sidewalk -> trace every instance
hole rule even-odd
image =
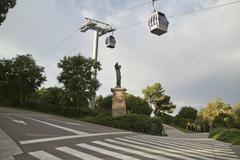
[[[14,141],[0,128],[0,147],[1,145],[0,150],[0,160],[14,160],[14,155],[22,154],[23,153],[22,151]]]

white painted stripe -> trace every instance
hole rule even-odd
[[[197,138],[199,137],[193,138],[183,138],[169,137],[161,137],[157,136],[145,135],[138,135],[141,136],[153,138],[155,138],[168,139],[175,140],[173,139],[178,140],[192,140],[190,141],[194,140],[193,141],[203,140],[210,141],[215,141],[213,139],[205,138]]]
[[[214,143],[214,141],[209,141],[210,143],[208,144],[204,144],[199,142],[205,142],[201,140],[197,142],[196,140],[195,142],[193,141],[181,140],[181,141],[173,139],[169,139],[158,137],[155,138],[147,136],[137,136],[139,137],[143,137],[154,140],[160,141],[164,141],[177,143],[182,144],[194,146],[208,148],[212,148],[212,146]]]
[[[128,152],[132,154],[134,154],[149,158],[159,160],[171,160],[171,159],[164,157],[156,155],[151,154],[144,152],[132,149],[119,146],[110,144],[108,143],[103,142],[99,141],[93,141],[93,143],[107,147],[112,148],[114,149],[123,151]]]
[[[83,125],[78,123],[66,122],[54,119],[50,118],[44,118],[46,119],[57,122],[66,124],[73,125],[83,126]]]
[[[197,146],[197,144],[193,144],[189,143],[186,144],[183,140],[183,142],[176,142],[164,140],[161,139],[161,140],[154,139],[142,137],[136,136],[131,136],[139,139],[142,139],[153,142],[156,142],[170,146],[175,146],[177,148],[182,148],[180,147],[189,148],[189,150],[193,150],[195,149],[200,150],[199,152],[207,153],[211,152],[215,152],[230,153],[228,154],[235,153],[231,150],[233,149],[225,148],[217,148],[213,146],[215,145],[211,144],[207,147]]]
[[[27,123],[21,120],[18,120],[13,118],[9,116],[4,116],[7,118],[13,121],[14,122],[25,125],[27,125]]]
[[[67,147],[58,147],[60,148],[56,148],[56,149],[68,154],[78,158],[80,158],[84,160],[104,160],[104,159],[99,158],[83,152]]]
[[[162,144],[139,139],[130,137],[125,137],[125,138],[133,140],[140,142],[144,142],[144,145],[147,146],[152,147],[158,149],[167,151],[172,152],[178,153],[191,156],[193,157],[197,157],[198,158],[197,154],[202,156],[202,159],[204,159],[208,160],[210,158],[214,158],[213,151],[210,151],[206,153],[202,153],[200,149],[198,150],[192,150],[190,145],[189,148],[182,149],[181,146],[177,147],[179,146],[172,147],[174,146],[170,146],[167,144]]]
[[[186,150],[179,151],[178,148],[172,149],[165,148],[164,146],[162,147],[160,147],[153,145],[140,142],[138,142],[134,141],[121,138],[114,138],[125,142],[132,143],[138,145],[140,145],[152,148],[163,151],[172,153],[175,154],[173,153],[184,155],[182,156],[186,156],[198,158],[202,157],[200,158],[204,160],[214,159],[213,153],[213,151],[211,156],[211,154],[207,154],[210,156],[208,157],[207,158],[205,153],[205,156],[197,154],[193,154],[188,152],[186,152]],[[197,153],[196,151],[195,153]]]
[[[110,139],[106,139],[106,141],[120,145],[126,146],[138,149],[149,152],[154,153],[162,154],[162,155],[166,156],[170,156],[176,158],[178,158],[186,160],[193,160],[193,158],[191,158],[177,154],[171,153],[164,151],[154,149],[140,146],[139,145],[135,145],[124,142],[119,141]]]
[[[176,144],[170,141],[169,142],[163,141],[159,141],[146,138],[133,136],[130,138],[132,138],[143,141],[147,141],[149,143],[157,143],[159,145],[167,146],[169,147],[185,149],[195,151],[206,153],[211,153],[214,151],[212,150],[206,149],[201,147],[197,147],[190,145],[186,145],[188,146],[181,144]]]
[[[125,134],[131,134],[134,132],[108,132],[106,133],[96,133],[84,135],[77,135],[65,136],[55,137],[47,138],[35,139],[31,140],[19,141],[20,144],[30,144],[39,143],[53,141],[61,140],[72,139],[76,138],[89,137],[99,136],[110,135]]]
[[[165,143],[163,142],[174,144],[188,147],[189,146],[196,148],[200,149],[199,148],[214,150],[212,149],[216,148],[214,149],[219,149],[221,151],[230,151],[232,150],[228,147],[224,148],[225,147],[220,147],[218,148],[213,146],[214,144],[214,140],[211,144],[207,145],[203,145],[199,142],[200,143],[192,143],[184,141],[175,141],[164,139],[157,138],[159,139],[149,137],[141,136],[136,136],[136,137],[148,139],[155,141],[157,141],[161,143]]]
[[[69,128],[57,125],[47,122],[35,119],[27,117],[22,116],[23,118],[30,119],[30,120],[45,124],[53,127],[61,129],[67,131],[80,135],[84,134],[88,134],[85,132],[83,132]]]
[[[55,156],[44,151],[37,151],[35,152],[30,152],[29,154],[33,156],[38,159],[43,160],[63,160]]]
[[[77,144],[77,146],[90,150],[103,154],[113,157],[124,160],[139,160],[139,159],[125,155],[115,152],[107,150],[100,148],[90,145],[82,143],[81,144]]]

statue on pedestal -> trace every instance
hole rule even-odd
[[[121,88],[121,73],[120,68],[121,70],[121,65],[118,64],[118,61],[115,65],[116,77],[116,88]]]
[[[127,114],[126,109],[126,103],[124,98],[124,94],[126,90],[126,88],[122,88],[121,85],[121,75],[120,68],[121,70],[121,65],[118,64],[118,62],[113,66],[115,67],[116,75],[116,86],[115,88],[111,88],[112,94],[113,92],[112,105],[112,117],[116,118],[118,117],[125,116]]]

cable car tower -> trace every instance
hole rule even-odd
[[[112,26],[106,23],[101,22],[90,18],[84,18],[86,19],[86,23],[79,29],[81,32],[85,32],[89,30],[93,30],[94,32],[94,38],[93,53],[92,58],[94,62],[94,66],[96,64],[98,55],[98,45],[99,37],[108,33],[116,31]],[[97,95],[95,95],[93,96],[92,96],[90,101],[89,104],[89,108],[95,109],[95,97]],[[93,67],[92,70],[92,79],[96,80],[97,76],[97,72],[96,68]],[[116,41],[112,41],[115,43],[110,43],[113,42],[108,40],[109,43],[107,44],[106,42],[107,47],[112,48],[116,47],[115,46]],[[111,38],[107,37],[107,38],[115,40],[114,36],[113,38]]]

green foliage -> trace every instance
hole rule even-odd
[[[0,26],[2,23],[6,18],[6,14],[7,14],[9,9],[14,7],[16,4],[16,0],[1,0],[0,3]]]
[[[170,125],[174,124],[174,117],[168,114],[164,114],[160,117],[164,124],[166,124]]]
[[[190,107],[184,106],[186,107],[182,107],[178,114],[178,116],[183,117],[181,118],[187,119],[187,120],[192,122],[196,120],[198,111],[194,108],[189,106]]]
[[[163,125],[162,127],[162,122],[160,118],[154,118],[142,115],[134,114],[129,114],[126,116],[121,117],[117,118],[112,118],[111,115],[107,114],[102,114],[95,117],[90,117],[86,118],[87,121],[92,122],[98,124],[104,125],[117,128],[124,129],[132,131],[145,133],[149,134],[162,135]]]
[[[1,59],[0,62],[0,92],[1,96],[5,99],[10,100],[11,103],[16,105],[20,105],[27,102],[29,96],[38,89],[41,85],[46,79],[47,78],[43,75],[44,71],[44,68],[37,65],[35,61],[31,55],[27,54],[28,55],[17,55],[17,57],[12,59]]]
[[[234,119],[233,115],[228,114],[224,113],[220,113],[218,116],[217,115],[213,121],[213,127],[216,128],[220,127],[224,127],[228,128],[233,127]]]
[[[126,93],[125,96],[126,104],[128,112],[133,113],[149,116],[150,116],[150,115],[152,111],[151,107],[149,105],[146,101],[139,97],[135,96],[131,94]]]
[[[193,123],[197,118],[197,112],[198,112],[195,108],[191,107],[190,107],[184,106],[186,107],[182,107],[178,114],[175,117],[175,121],[174,119],[175,125],[176,125],[183,128],[187,128],[191,130],[194,130],[194,123]]]
[[[66,56],[58,63],[58,67],[62,69],[62,71],[58,77],[59,83],[63,83],[65,91],[67,94],[69,99],[71,99],[73,104],[78,107],[83,106],[87,106],[88,102],[89,99],[93,96],[100,85],[99,81],[91,78],[92,74],[92,67],[95,67],[99,72],[100,68],[101,70],[100,63],[94,63],[94,61],[90,58],[86,58],[80,55],[75,56],[71,57],[66,57]]]
[[[160,83],[156,83],[151,86],[147,86],[146,89],[143,89],[144,98],[150,105],[153,109],[155,116],[161,116],[165,113],[172,113],[176,107],[171,101],[170,103],[170,96],[168,96],[164,94],[165,90],[162,87]]]
[[[97,103],[96,103],[98,108],[103,111],[107,111],[107,112],[111,111],[112,107],[112,95],[107,95],[106,97],[98,98],[97,96]]]
[[[221,141],[230,143],[236,145],[240,145],[240,130],[236,129],[231,129],[221,128],[217,128],[215,129],[214,129],[210,132],[209,137],[209,138],[213,138],[213,139]]]

